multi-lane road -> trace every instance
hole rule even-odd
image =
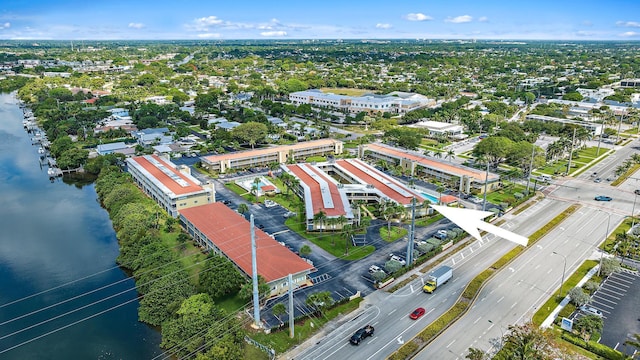
[[[546,198],[517,216],[505,215],[506,223],[501,226],[513,232],[528,236],[572,204],[577,202],[583,206],[560,225],[517,258],[505,269],[496,274],[486,285],[470,310],[460,319],[417,355],[417,359],[463,359],[471,346],[489,352],[495,351],[500,345],[500,338],[510,325],[525,323],[560,285],[563,273],[568,276],[586,259],[593,256],[608,231],[613,231],[625,216],[630,216],[636,204],[634,178],[618,187],[612,187],[607,182],[595,183],[590,175],[595,170],[601,178],[614,177],[615,168],[625,159],[637,151],[638,139],[574,179],[559,179],[548,189]],[[368,306],[352,320],[335,329],[320,341],[297,354],[296,359],[374,359],[385,358],[414,336],[451,306],[469,281],[512,248],[513,244],[489,236],[459,252],[444,263],[454,268],[454,279],[431,295],[421,293],[422,277],[393,294],[379,291],[370,295]],[[353,332],[367,324],[375,325],[375,335],[356,347],[347,342]],[[418,320],[410,320],[407,315],[417,307],[424,307],[428,312]],[[610,202],[598,202],[593,199],[597,195],[611,196],[614,200]]]
[[[405,340],[409,340],[453,305],[468,282],[515,246],[515,244],[489,235],[481,242],[476,242],[451,257],[444,264],[454,267],[454,278],[447,284],[430,295],[422,292],[423,276],[395,293],[377,292],[369,296],[371,305],[355,318],[330,333],[318,343],[308,347],[294,358],[299,359],[378,359],[387,357],[401,346]],[[528,235],[537,230],[540,223],[546,223],[566,208],[568,204],[544,200],[527,210],[527,214],[515,218],[505,217],[508,221],[502,226],[518,233]],[[348,340],[355,331],[366,324],[371,324],[376,328],[374,336],[367,339],[358,346],[351,345]],[[428,313],[418,320],[409,320],[409,313],[418,307],[424,307]],[[536,219],[531,221],[526,219]]]

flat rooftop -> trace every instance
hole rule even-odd
[[[167,193],[172,193],[177,196],[205,191],[200,182],[191,176],[180,172],[168,161],[156,155],[146,155],[126,159],[128,166],[132,166],[145,173],[148,178]]]

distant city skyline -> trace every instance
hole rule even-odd
[[[640,40],[640,0],[615,0],[607,2],[591,0],[575,1],[501,1],[495,0],[401,1],[342,1],[328,0],[320,2],[290,1],[195,1],[137,0],[87,1],[69,0],[53,1],[34,0],[30,1],[5,1],[0,10],[0,40],[154,40],[211,39],[231,40],[236,39],[462,39],[531,40]]]

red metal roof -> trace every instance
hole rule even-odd
[[[182,186],[144,156],[130,158],[144,168],[148,172],[165,186],[172,192],[177,195],[182,195],[199,192],[204,190],[202,187],[191,180],[186,176],[177,170],[164,159],[156,155],[151,155],[151,157],[166,168],[170,172],[174,174],[185,182],[186,186]]]
[[[251,250],[250,223],[242,216],[221,203],[212,203],[180,210],[180,214],[191,223],[210,240],[232,261],[248,275],[252,275]],[[296,274],[314,269],[312,266],[262,231],[256,228],[255,233],[257,252],[257,266],[258,274],[262,276],[269,282],[286,277],[290,274]]]
[[[328,217],[345,215],[345,204],[343,204],[338,188],[328,177],[325,173],[319,170],[315,166],[311,166],[308,164],[300,164],[296,165],[287,165],[288,169],[294,173],[300,180],[310,188],[311,197],[311,201],[313,208],[313,215],[323,211]],[[316,174],[321,178],[325,180],[328,185],[334,208],[325,208],[324,205],[321,191],[321,187],[317,180],[316,180],[301,168],[303,165],[306,169]]]
[[[412,192],[403,184],[363,162],[356,159],[350,159],[349,161],[345,160],[340,160],[336,161],[336,164],[351,173],[364,182],[372,185],[388,197],[400,204],[405,205],[410,205],[414,196],[419,204],[425,200],[422,196]],[[405,191],[412,196],[405,196],[386,184],[386,183],[390,183]],[[369,173],[363,171],[350,162],[356,162],[358,165],[367,169]]]

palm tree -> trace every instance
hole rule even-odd
[[[324,225],[325,220],[326,222],[327,217],[326,213],[324,211],[320,210],[318,213],[314,214],[314,219],[313,217],[314,223],[318,224],[318,229],[319,227],[320,232],[322,232]]]
[[[336,225],[338,224],[338,218],[334,217],[328,217],[326,220],[326,224],[331,227],[331,228],[334,233],[336,229]],[[332,234],[331,236],[332,242],[332,246],[335,247],[335,235]]]
[[[351,224],[347,224],[342,227],[342,232],[343,236],[345,239],[345,255],[349,256],[349,245],[351,241],[351,239],[355,231],[352,225]]]
[[[450,149],[447,151],[446,158],[450,159],[449,160],[450,163],[454,157],[455,159],[455,152],[451,149]]]
[[[437,190],[439,194],[438,199],[438,205],[441,205],[442,203],[441,199],[442,197],[442,192],[443,192],[447,189],[443,186],[441,185],[437,187],[436,192]]]
[[[245,214],[249,211],[248,205],[244,203],[241,203],[238,207],[237,211],[242,214],[244,215]]]
[[[434,150],[434,152],[433,156],[437,158],[442,158],[442,150],[438,149],[439,150]]]

